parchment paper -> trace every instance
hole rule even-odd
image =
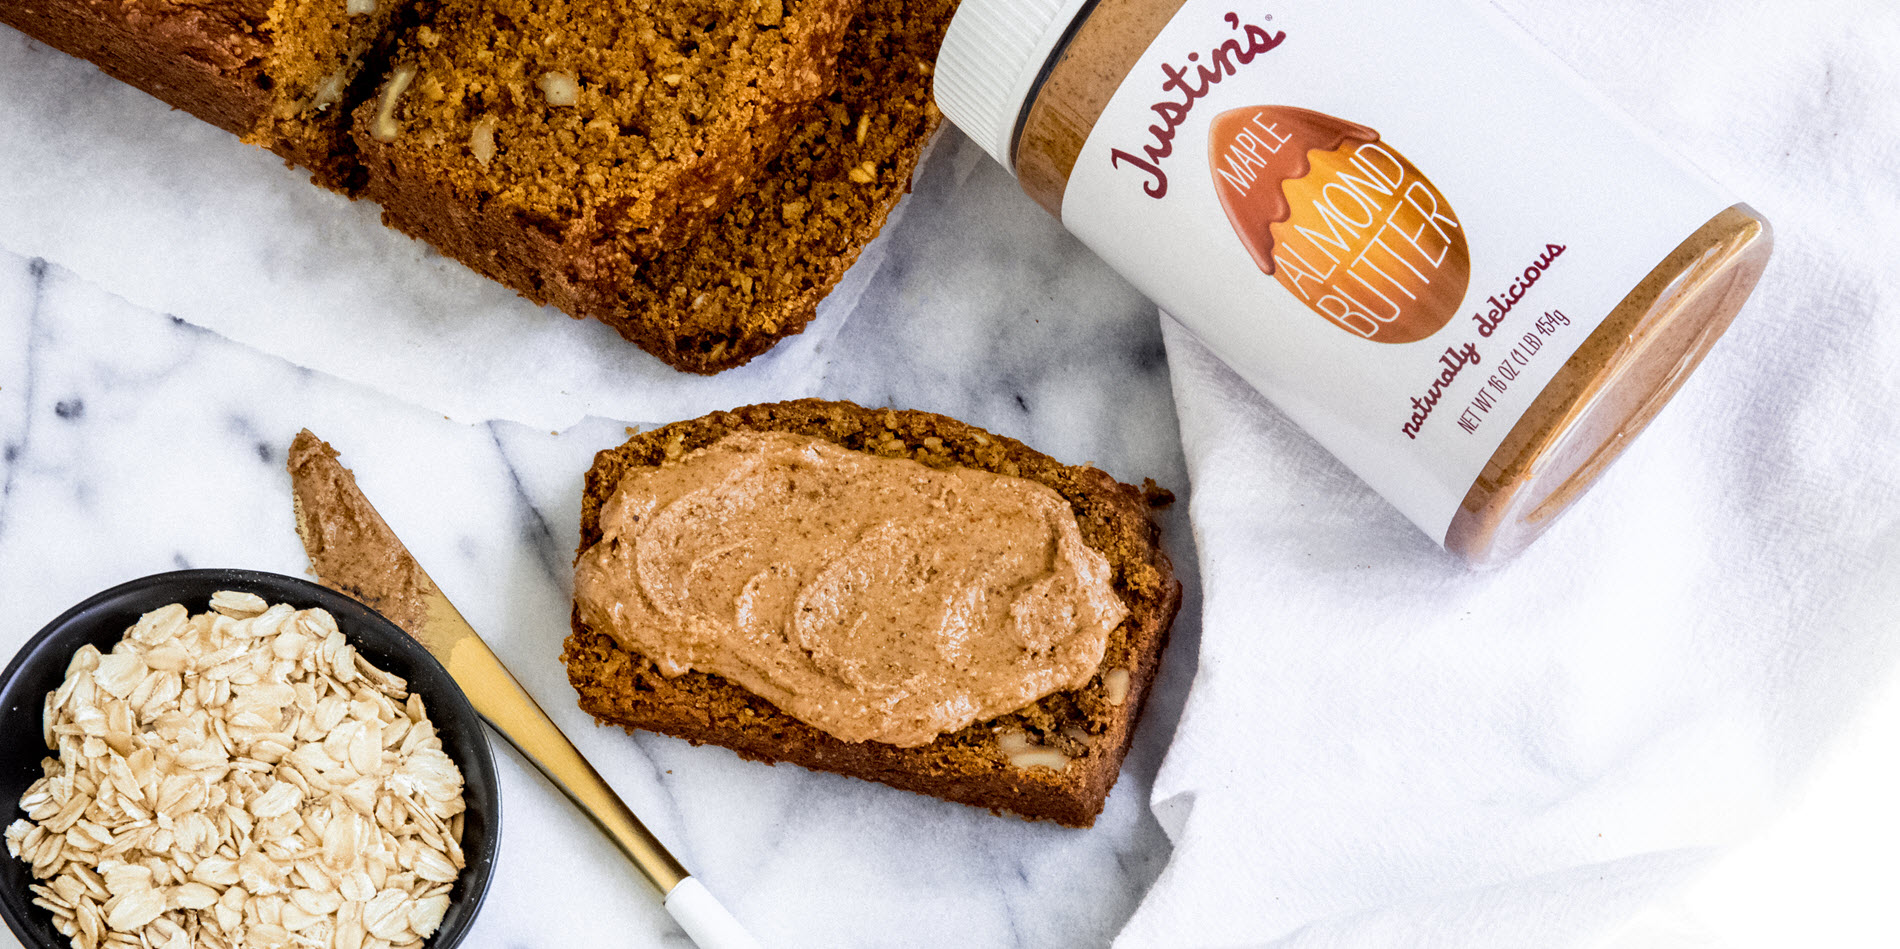
[[[689,417],[719,408],[809,394],[819,375],[825,343],[844,325],[883,255],[883,243],[870,244],[806,332],[745,366],[709,379],[676,372],[593,321],[573,320],[554,308],[539,307],[380,223],[378,207],[321,190],[276,158],[186,114],[153,107],[153,100],[85,63],[0,27],[0,247],[57,262],[147,308],[165,312],[293,362],[364,384],[463,421],[510,419],[539,427],[562,428],[585,416],[650,419]]]

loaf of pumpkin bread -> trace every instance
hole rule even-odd
[[[161,98],[311,170],[319,184],[384,204],[384,221],[533,300],[604,322],[675,369],[711,374],[743,364],[804,327],[902,197],[939,118],[930,97],[930,70],[956,0],[713,0],[595,4],[556,0],[18,0],[0,6],[0,18]]]

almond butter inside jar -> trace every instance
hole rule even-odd
[[[1450,552],[1476,565],[1501,561],[1527,546],[1602,473],[1687,379],[1751,293],[1772,252],[1766,220],[1668,152],[1489,7],[1472,0],[1291,0],[1277,5],[1187,0],[963,0],[938,59],[936,95],[945,115],[1019,178],[1026,192]]]

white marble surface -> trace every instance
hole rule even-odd
[[[291,435],[306,425],[336,445],[391,523],[519,677],[662,838],[769,944],[777,946],[1088,946],[1108,943],[1167,860],[1168,846],[1145,802],[1191,672],[1195,640],[1192,601],[1177,625],[1166,676],[1102,820],[1087,832],[1031,824],[847,779],[743,762],[724,750],[595,727],[575,706],[558,661],[578,514],[579,479],[594,451],[620,442],[624,423],[657,424],[677,417],[646,409],[694,398],[664,391],[624,402],[616,420],[590,418],[559,433],[506,420],[471,425],[242,345],[198,326],[127,302],[58,263],[0,251],[0,652],[7,652],[71,603],[123,579],[180,567],[238,566],[300,574],[306,565],[292,528],[283,454]],[[1015,185],[952,139],[929,165],[861,305],[798,356],[796,394],[943,411],[1134,481],[1150,476],[1184,495],[1186,483],[1154,311],[1027,205],[1017,224],[1033,232],[1008,280],[971,280],[996,225],[943,198],[958,184],[1002,199]],[[684,946],[647,888],[582,819],[509,752],[500,756],[505,813],[500,868],[469,947]],[[599,340],[653,388],[670,384],[662,369],[614,339]],[[1193,582],[1184,505],[1166,517],[1176,560]]]
[[[0,27],[0,651],[82,597],[119,580],[182,565],[301,570],[280,460],[291,434],[306,424],[336,444],[384,512],[479,628],[631,802],[772,946],[1076,946],[1108,944],[1151,890],[1171,852],[1147,802],[1195,667],[1198,599],[1191,588],[1159,695],[1101,823],[1087,833],[1033,826],[848,780],[747,764],[720,750],[593,728],[573,706],[557,663],[581,469],[629,423],[654,424],[741,402],[811,394],[945,411],[1133,481],[1150,475],[1186,498],[1186,477],[1162,344],[1152,311],[958,138],[942,141],[902,219],[812,331],[745,370],[707,381],[677,376],[593,326],[527,305],[375,225],[374,210],[317,192],[264,156]],[[1587,8],[1552,0],[1516,0],[1503,5],[1607,94],[1760,202],[1787,238],[1777,266],[1807,282],[1767,293],[1776,315],[1825,306],[1831,331],[1759,319],[1742,326],[1737,357],[1708,371],[1804,380],[1799,408],[1748,407],[1746,422],[1804,449],[1893,400],[1893,380],[1863,348],[1840,361],[1850,323],[1890,343],[1895,212],[1894,137],[1853,145],[1856,131],[1892,128],[1894,9],[1878,0],[1704,7],[1623,0]],[[470,946],[685,945],[643,886],[566,805],[504,752],[506,825],[501,872]],[[1799,740],[1736,784],[1735,793],[1769,810],[1891,665],[1892,646],[1867,622],[1848,638],[1810,633],[1848,673],[1788,681],[1789,663],[1817,652],[1789,626],[1786,663],[1771,652],[1750,715],[1799,728]],[[1431,564],[1429,545],[1267,410],[1240,406],[1250,416],[1226,435],[1273,438],[1293,555],[1306,557],[1325,514],[1390,535],[1379,569]],[[1890,504],[1855,517],[1797,507],[1777,515],[1831,549],[1896,524]],[[1625,528],[1642,509],[1629,464],[1564,529],[1588,537]],[[1697,441],[1686,420],[1649,435],[1635,464],[1685,459],[1699,473],[1683,490],[1734,494],[1734,478],[1668,446]],[[1447,880],[1380,839],[1364,848],[1370,870],[1414,873],[1424,890]],[[1209,914],[1155,906],[1126,942],[1179,945],[1177,922]],[[1314,877],[1282,844],[1235,869]],[[1196,572],[1182,504],[1166,516],[1173,552],[1190,584]],[[1367,945],[1320,925],[1293,933],[1284,945]],[[1213,910],[1222,920],[1285,897],[1257,874],[1255,900]],[[1604,682],[1634,690],[1621,653],[1606,652]],[[1716,848],[1746,831],[1732,819],[1697,841]],[[1328,715],[1319,693],[1289,701],[1301,714]],[[1602,909],[1587,890],[1562,885],[1554,896]],[[1452,797],[1466,817],[1491,802],[1475,792]],[[1262,809],[1255,834],[1272,834],[1285,809]],[[1640,792],[1617,798],[1627,814],[1649,814]],[[1868,362],[1854,383],[1821,372]],[[1717,639],[1709,661],[1744,655]],[[1371,690],[1357,670],[1336,680]],[[1824,615],[1791,600],[1790,615]]]

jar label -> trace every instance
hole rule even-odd
[[[1472,483],[1537,395],[1618,303],[1692,232],[1735,201],[1675,159],[1498,15],[1467,0],[1425,4],[1372,0],[1294,0],[1270,5],[1188,0],[1123,81],[1088,137],[1063,195],[1063,223],[1197,335],[1249,382],[1441,543]]]

